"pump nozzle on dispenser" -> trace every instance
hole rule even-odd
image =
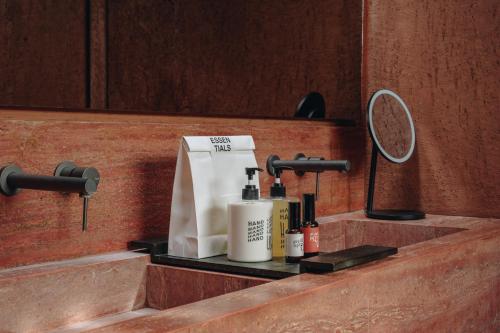
[[[254,174],[255,176],[256,171],[263,172],[261,171],[265,171],[264,170],[258,167],[255,167],[251,168],[245,168],[246,171],[246,175],[248,176],[249,186],[250,184],[251,179],[252,181]]]
[[[254,185],[250,183],[253,179],[253,178],[256,173],[256,171],[263,171],[263,169],[257,167],[254,167],[250,168],[245,168],[246,174],[248,178],[248,184],[242,190],[242,199],[245,200],[258,200],[259,198],[259,189]]]
[[[274,173],[275,178],[273,183],[270,188],[270,194],[271,198],[286,197],[286,188],[282,182],[281,181],[281,176],[282,170],[280,169],[276,169]]]

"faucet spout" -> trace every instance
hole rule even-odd
[[[7,178],[7,185],[14,190],[21,189],[27,189],[51,191],[70,193],[78,193],[88,195],[95,193],[97,190],[97,185],[94,180],[90,179],[56,176],[31,175],[22,173],[12,173]]]

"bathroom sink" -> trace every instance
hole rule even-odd
[[[150,255],[128,251],[84,257],[75,259],[0,270],[0,294],[2,298],[0,305],[0,332],[36,332],[51,331],[63,333],[82,331],[153,314],[158,311],[191,303],[273,281],[268,279],[169,266],[150,264]],[[401,248],[461,231],[465,229],[432,225],[416,222],[400,221],[396,222],[362,219],[332,219],[327,218],[319,220],[321,231],[320,251],[331,252],[366,244],[396,247]]]
[[[367,219],[333,220],[328,218],[320,224],[321,236],[320,252],[326,253],[350,249],[357,252],[348,252],[352,254],[364,252],[358,247],[368,245],[375,246],[369,248],[384,252],[381,256],[382,258],[391,252],[390,248],[400,248],[461,231],[467,229],[426,225],[418,222],[386,221]],[[153,255],[152,261],[159,264],[203,270],[275,279],[281,279],[300,274],[301,271],[298,264],[294,265],[285,263],[284,258],[275,258],[271,261],[259,262],[237,262],[228,260],[226,256],[222,255],[200,259],[184,258],[170,256],[166,254]],[[350,260],[347,268],[367,262],[364,260]],[[371,252],[368,261],[377,260],[378,256]],[[346,252],[339,255],[345,258]]]
[[[147,255],[130,252],[119,252],[18,267],[0,270],[0,294],[2,298],[0,305],[0,332],[41,332],[103,316],[137,310],[146,306],[146,273],[149,260]]]
[[[466,230],[462,228],[445,227],[428,225],[414,221],[410,222],[406,221],[385,221],[366,219],[349,220],[320,221],[320,228],[321,232],[320,243],[320,248],[322,252],[331,252],[354,247],[366,244],[393,247],[399,248],[418,243],[450,234]]]
[[[0,305],[0,332],[56,332],[61,333],[78,332],[152,314],[161,310],[197,301],[268,282],[269,280],[150,264],[149,255],[127,251],[106,254],[0,270],[0,294],[2,298]]]
[[[361,211],[319,219],[322,251],[334,251],[368,242],[374,244],[399,247],[398,255],[351,269],[327,274],[303,274],[275,281],[251,288],[165,310],[157,314],[119,323],[92,332],[99,333],[157,331],[195,331],[228,332],[251,330],[277,332],[302,331],[375,331],[379,332],[404,331],[430,331],[447,328],[456,331],[491,331],[494,327],[495,310],[498,306],[498,299],[492,291],[497,286],[499,253],[497,245],[500,234],[500,220],[463,217],[428,215],[424,221],[398,221],[368,220]]]

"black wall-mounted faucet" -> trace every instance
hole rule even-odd
[[[312,172],[316,173],[316,200],[319,196],[319,174],[324,171],[332,170],[336,171],[345,172],[350,171],[351,165],[348,160],[326,160],[322,157],[307,157],[302,153],[298,153],[293,160],[282,160],[276,155],[270,155],[267,160],[266,167],[269,174],[274,177],[279,178],[281,174],[284,170],[293,170],[298,176],[302,176],[307,172]]]
[[[322,157],[307,157],[302,153],[300,153],[295,156],[294,160],[282,160],[276,155],[270,155],[267,160],[266,166],[269,174],[275,176],[276,172],[280,172],[283,170],[291,170],[295,171],[297,175],[302,175],[306,172],[321,172],[329,170],[344,171],[349,171],[351,166],[350,162],[346,160],[326,160]]]
[[[65,161],[59,164],[55,169],[54,176],[32,175],[24,173],[21,168],[14,164],[7,165],[0,169],[0,193],[8,196],[12,196],[16,194],[22,189],[30,189],[37,190],[54,191],[66,193],[79,193],[83,200],[83,215],[82,230],[87,231],[87,220],[88,200],[96,191],[100,180],[100,176],[97,170],[91,167],[78,167],[72,162]]]

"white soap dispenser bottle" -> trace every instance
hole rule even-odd
[[[263,171],[262,169],[256,168],[245,168],[248,179],[248,183],[242,191],[242,200],[228,204],[228,259],[233,261],[246,262],[260,262],[267,261],[272,259],[272,221],[273,201],[267,200],[259,199],[259,189],[251,183],[256,171]]]

